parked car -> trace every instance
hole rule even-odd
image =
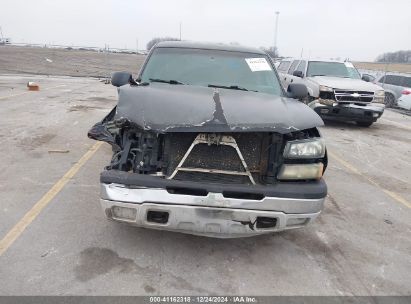
[[[384,90],[379,86],[362,80],[360,75],[354,66],[350,62],[346,62],[329,60],[314,60],[296,59],[294,60],[286,60],[279,65],[278,69],[283,87],[287,90],[291,84],[299,83],[307,86],[309,95],[305,102],[324,119],[330,120],[353,121],[361,126],[368,127],[380,117],[384,111]]]
[[[110,163],[101,174],[101,206],[109,219],[142,227],[218,237],[241,237],[303,227],[315,219],[322,210],[327,188],[322,176],[327,165],[327,156],[324,141],[317,127],[323,125],[321,118],[307,106],[297,100],[307,95],[306,86],[292,83],[287,94],[281,86],[272,61],[263,51],[252,48],[175,41],[160,43],[153,47],[136,79],[124,71],[112,75],[112,84],[118,87],[119,100],[115,108],[89,131],[88,137],[110,143],[114,152]]]
[[[388,73],[376,80],[376,84],[384,88],[385,92],[385,103],[387,107],[392,107],[397,105],[401,107],[404,103],[404,100],[407,100],[411,90],[411,75],[407,75],[394,73]],[[401,102],[398,101],[401,97]],[[404,97],[401,96],[404,95]]]
[[[405,88],[402,92],[402,94],[398,100],[397,102],[397,106],[404,109],[409,110],[411,110],[411,89],[409,88]]]

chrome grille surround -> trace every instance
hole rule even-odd
[[[365,104],[372,102],[374,98],[374,92],[363,91],[347,90],[343,90],[335,89],[334,92],[335,100],[338,102],[344,103]]]

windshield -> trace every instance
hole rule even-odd
[[[310,61],[308,65],[307,73],[307,77],[320,76],[328,76],[348,78],[359,79],[361,78],[360,75],[356,69],[351,63],[347,62],[343,63],[337,62],[328,62],[314,61]]]
[[[281,95],[282,91],[276,75],[266,55],[230,51],[178,48],[158,48],[153,51],[141,75],[141,82],[166,82],[172,84],[176,84],[195,85],[213,87],[223,87],[229,89],[255,91],[277,95]]]

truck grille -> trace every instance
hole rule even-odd
[[[200,172],[179,172],[174,179],[177,180],[187,181],[200,182],[210,183],[229,184],[241,184],[252,185],[250,179],[245,176],[232,176],[220,174],[216,174]]]
[[[243,175],[214,173],[206,172],[207,169],[244,173],[246,172],[235,148],[226,145],[218,144],[199,144],[194,146],[184,162],[183,168],[194,168],[204,170],[204,172],[195,172],[178,171],[172,179],[181,180],[200,181],[218,183],[247,184],[253,184],[248,176]],[[224,135],[234,138],[243,157],[247,167],[254,181],[258,183],[260,176],[266,172],[268,159],[268,144],[270,139],[270,135],[266,133],[233,133]],[[171,176],[193,142],[197,137],[198,133],[170,133],[165,135],[164,150],[164,159],[166,162],[165,174],[169,177]]]
[[[361,104],[368,103],[372,101],[374,97],[374,92],[361,91],[345,90],[334,90],[335,101],[339,102],[356,103]]]

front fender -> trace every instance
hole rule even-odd
[[[318,98],[319,96],[319,85],[311,80],[307,79],[305,84],[306,84],[308,91],[308,92],[311,97]]]

